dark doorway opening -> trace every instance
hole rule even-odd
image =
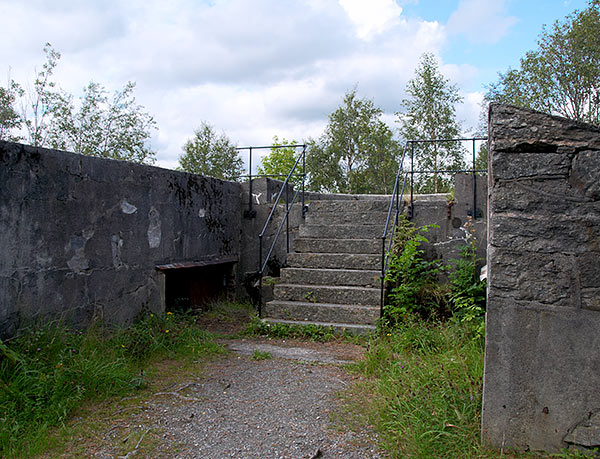
[[[231,289],[234,262],[226,262],[198,263],[182,263],[156,266],[165,275],[164,289],[165,311],[183,311],[191,309],[207,309],[210,304],[216,301],[227,299]]]

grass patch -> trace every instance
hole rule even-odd
[[[71,413],[84,402],[97,401],[110,396],[127,394],[144,388],[147,384],[147,369],[150,363],[163,359],[177,359],[184,362],[203,356],[224,352],[223,348],[213,342],[210,334],[194,326],[194,318],[188,315],[167,313],[163,318],[151,314],[126,329],[109,331],[97,324],[84,333],[69,330],[56,324],[23,335],[7,343],[0,343],[0,457],[29,457],[42,451],[47,445],[47,433],[54,427],[63,425]]]
[[[272,354],[269,352],[265,351],[261,351],[255,350],[251,356],[251,359],[256,361],[263,360],[268,360],[273,358]]]
[[[379,335],[372,337],[368,344],[365,359],[352,367],[365,378],[342,394],[344,408],[339,421],[348,426],[369,424],[379,433],[382,448],[386,450],[391,458],[417,457],[422,458],[492,458],[591,457],[579,452],[565,451],[558,455],[552,455],[499,451],[482,447],[480,443],[480,434],[484,348],[484,340],[475,324],[451,320],[441,323],[431,323],[407,314],[394,328],[382,328]]]
[[[483,367],[483,340],[474,338],[467,328],[455,323],[439,324],[427,324],[415,319],[407,320],[393,329],[384,332],[382,337],[371,344],[365,360],[360,365],[360,371],[374,381],[372,389],[378,399],[373,406],[375,424],[381,435],[384,447],[394,457],[480,457],[479,436]]]
[[[248,319],[256,314],[253,306],[248,303],[224,302],[216,302],[210,304],[207,311],[202,314],[206,319],[216,320],[227,323],[236,323],[240,321],[240,318],[248,318]]]
[[[337,331],[332,327],[327,327],[313,324],[301,325],[281,323],[275,323],[267,322],[255,317],[251,321],[241,333],[242,336],[256,336],[279,339],[293,339],[323,342],[346,340],[354,342],[362,342],[365,337],[358,337],[346,332],[341,333]]]

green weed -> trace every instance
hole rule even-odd
[[[272,359],[273,357],[271,353],[266,351],[263,351],[255,350],[251,356],[251,359],[256,361],[261,360],[265,360]]]
[[[85,333],[70,330],[56,324],[24,334],[8,343],[0,343],[0,457],[28,457],[43,449],[48,431],[53,427],[63,425],[72,410],[86,401],[101,399],[113,395],[121,395],[144,387],[146,383],[145,367],[152,361],[165,358],[195,359],[199,356],[224,352],[222,347],[214,343],[208,333],[194,327],[191,316],[169,313],[163,318],[151,314],[126,329],[109,331],[100,324],[93,326]]]
[[[248,303],[228,302],[221,301],[208,304],[207,311],[202,314],[207,318],[217,320],[228,323],[235,323],[240,321],[242,317],[251,317],[255,315],[254,307]]]
[[[484,335],[484,321],[486,302],[486,282],[480,280],[477,268],[479,260],[476,254],[476,242],[474,236],[474,229],[471,217],[469,219],[465,225],[467,236],[466,244],[461,248],[460,258],[456,260],[449,274],[450,297],[450,301],[454,318],[459,321],[469,323],[481,337]]]
[[[325,327],[313,324],[299,325],[280,323],[272,323],[263,321],[255,317],[248,325],[242,333],[245,336],[258,336],[282,339],[299,339],[322,342],[339,340],[341,336],[346,336],[338,334],[335,329],[331,327]]]
[[[480,438],[484,343],[483,337],[475,332],[470,323],[451,321],[434,323],[425,321],[417,315],[407,315],[393,328],[381,328],[379,336],[372,337],[368,344],[365,359],[353,367],[366,378],[348,390],[348,396],[343,395],[347,412],[343,415],[349,423],[369,424],[377,430],[381,444],[391,458],[415,457],[420,458],[539,458],[543,457],[588,458],[593,456],[575,451],[564,451],[560,454],[548,455],[489,449],[480,445]]]
[[[413,316],[391,329],[383,330],[382,335],[370,342],[365,360],[359,364],[359,371],[370,379],[370,390],[372,397],[368,405],[371,412],[371,420],[379,432],[383,446],[394,457],[475,457],[479,452],[479,434],[483,361],[483,340],[472,340],[472,335],[459,323],[431,324]]]

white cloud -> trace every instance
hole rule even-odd
[[[505,0],[461,0],[456,11],[453,12],[448,21],[447,26],[448,33],[454,35],[464,35],[471,43],[479,43],[492,44],[497,42],[508,33],[509,29],[517,22],[517,18],[508,15],[506,11]]]
[[[458,106],[457,107],[457,117],[462,124],[463,130],[463,135],[469,136],[474,135],[483,126],[480,126],[481,122],[480,116],[481,114],[481,107],[484,97],[483,92],[471,92],[464,95],[464,103]]]
[[[203,121],[209,122],[239,145],[262,145],[270,143],[273,135],[299,141],[322,134],[330,113],[341,103],[344,93],[358,83],[358,96],[370,98],[385,111],[391,122],[404,96],[404,89],[422,53],[431,51],[438,56],[446,41],[446,29],[437,22],[403,18],[401,8],[392,0],[352,2],[348,0],[217,0],[210,2],[191,0],[132,0],[128,2],[109,0],[81,2],[75,8],[66,0],[51,4],[42,1],[14,2],[0,0],[0,13],[12,18],[0,32],[0,41],[14,46],[0,48],[0,61],[13,67],[16,80],[33,79],[33,65],[40,67],[44,59],[40,48],[49,40],[63,55],[56,72],[56,79],[64,89],[76,95],[92,79],[106,86],[110,91],[121,88],[127,80],[137,81],[136,99],[157,120],[159,131],[153,138],[153,146],[158,152],[158,164],[174,168],[184,142]],[[463,83],[474,73],[471,66],[443,66],[444,74]],[[23,40],[14,40],[23,22],[29,25]]]
[[[381,33],[400,23],[400,19],[402,12],[402,8],[393,0],[371,0],[367,1],[361,0],[339,0],[339,2],[356,28],[358,37],[362,39],[371,39],[372,37]]]

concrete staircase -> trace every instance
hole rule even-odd
[[[281,269],[280,283],[276,284],[274,290],[274,300],[267,303],[263,309],[264,320],[275,323],[300,324],[314,324],[333,327],[353,333],[362,333],[373,331],[379,315],[381,256],[381,238],[390,198],[382,196],[376,197],[358,196],[353,199],[313,201],[309,204],[305,222],[299,229],[299,237],[292,242],[293,253],[288,254],[287,267]]]

